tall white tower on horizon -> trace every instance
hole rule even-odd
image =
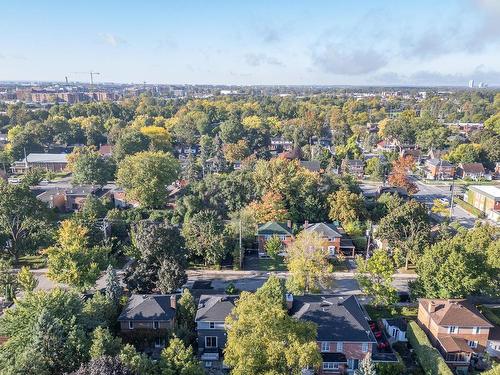
[[[468,86],[470,88],[474,88],[474,80],[473,79],[469,81]]]

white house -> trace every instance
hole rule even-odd
[[[385,329],[388,335],[391,342],[404,342],[408,341],[406,336],[407,330],[407,323],[405,319],[399,318],[392,319],[382,319]]]

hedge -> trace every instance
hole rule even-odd
[[[480,210],[473,206],[467,202],[457,197],[454,197],[454,203],[458,205],[465,210],[475,216],[479,218],[484,218],[485,214]]]
[[[437,375],[454,375],[447,365],[437,349],[433,347],[423,330],[418,325],[414,320],[408,323],[407,335],[408,339],[416,354],[419,362],[426,374]]]

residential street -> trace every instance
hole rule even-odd
[[[418,201],[431,207],[435,199],[446,198],[450,200],[451,195],[450,188],[450,184],[436,185],[425,184],[416,178],[411,176],[412,181],[416,184],[419,190],[413,197]],[[454,205],[453,210],[453,220],[458,222],[463,226],[467,228],[472,228],[478,219],[457,205]],[[373,193],[383,184],[375,182],[371,182],[367,183],[360,184],[361,189],[366,193]],[[455,186],[454,194],[457,196],[462,197],[463,188],[460,186]]]

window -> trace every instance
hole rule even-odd
[[[477,348],[478,342],[479,341],[468,341],[467,343],[469,347],[473,348]]]
[[[335,351],[339,352],[343,352],[343,342],[337,342],[337,350]]]
[[[329,342],[321,342],[321,351],[324,352],[329,352],[330,348]]]
[[[205,362],[205,367],[207,368],[211,368],[212,366],[212,362],[210,361],[205,361],[204,364]]]
[[[129,321],[128,323],[129,329],[133,329],[134,328],[134,324],[133,321]]]
[[[339,368],[339,364],[334,362],[323,362],[323,369],[326,370],[335,370]]]
[[[205,347],[208,348],[217,348],[217,337],[215,336],[206,336],[205,339]]]
[[[158,338],[155,338],[155,348],[163,348],[165,345],[165,339],[160,337],[156,337]]]
[[[362,343],[362,352],[364,353],[368,352],[368,343]]]
[[[280,235],[279,237],[281,241],[285,241],[286,239],[286,235]]]
[[[448,333],[453,334],[458,333],[459,330],[457,326],[449,326],[448,329]]]
[[[157,321],[153,321],[153,328],[155,329],[159,329],[159,322]]]
[[[347,361],[348,367],[350,370],[354,370],[358,368],[359,360],[357,359],[348,359]]]
[[[209,328],[211,329],[215,329],[215,322],[209,322]]]
[[[480,332],[481,328],[479,327],[473,327],[472,332],[474,334],[480,334]]]
[[[335,255],[335,246],[328,246],[328,250],[330,255]]]

